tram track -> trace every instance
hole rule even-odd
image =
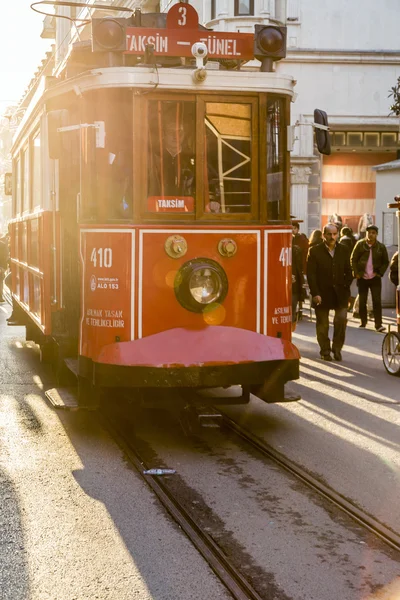
[[[263,600],[247,579],[243,576],[218,545],[203,529],[187,511],[179,500],[157,476],[143,474],[147,469],[146,463],[133,443],[129,434],[118,420],[103,415],[101,419],[103,426],[108,430],[125,454],[140,476],[152,490],[162,505],[184,532],[231,594],[234,600]]]
[[[353,502],[344,497],[327,485],[323,483],[293,461],[289,459],[226,415],[220,413],[224,427],[236,433],[242,439],[260,452],[262,455],[271,460],[286,471],[290,473],[320,496],[334,505],[364,528],[372,533],[387,545],[400,553],[400,535],[387,527],[372,517],[361,509]]]
[[[260,588],[260,579],[251,572],[242,573],[243,563],[219,535],[214,532],[197,508],[198,502],[189,499],[184,490],[185,485],[180,478],[175,479],[176,475],[149,475],[144,472],[160,464],[167,464],[150,443],[140,435],[134,435],[138,422],[129,418],[122,412],[118,414],[101,413],[100,418],[104,426],[123,451],[130,463],[154,493],[160,503],[189,539],[235,600],[263,600],[267,597],[275,597],[276,587],[271,595],[266,588]],[[249,450],[278,467],[278,471],[285,471],[315,493],[326,503],[344,513],[365,530],[371,533],[392,550],[400,552],[400,536],[363,511],[351,501],[345,498],[269,445],[226,415],[218,411],[221,435],[233,434],[239,438],[241,447]],[[201,436],[194,435],[193,439],[201,439]]]

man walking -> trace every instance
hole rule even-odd
[[[333,352],[334,359],[338,361],[342,360],[341,350],[344,344],[347,319],[347,312],[352,276],[350,262],[350,253],[346,246],[337,243],[338,229],[334,224],[327,224],[323,230],[323,243],[309,249],[307,268],[307,276],[316,316],[316,328],[317,338],[320,348],[320,355],[323,360],[332,361],[331,352]],[[331,347],[329,336],[329,312],[332,308],[335,312],[334,317],[334,327],[333,338]]]
[[[357,279],[357,283],[359,295],[359,312],[361,321],[360,328],[364,329],[367,324],[367,302],[368,290],[371,290],[375,326],[376,332],[384,332],[385,328],[382,324],[382,315],[381,294],[382,284],[381,279],[387,269],[389,262],[387,250],[385,245],[377,240],[378,228],[376,225],[368,225],[366,231],[366,238],[358,241],[355,246],[351,258],[351,264],[354,275]]]

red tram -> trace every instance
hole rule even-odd
[[[77,371],[80,404],[96,406],[99,388],[112,387],[181,391],[235,385],[244,387],[240,402],[248,401],[250,390],[268,402],[284,401],[284,383],[299,376],[299,352],[291,342],[291,230],[289,210],[289,156],[286,137],[294,82],[291,77],[245,68],[240,64],[253,57],[257,40],[253,34],[215,33],[200,27],[195,9],[186,3],[175,4],[167,15],[145,15],[125,20],[108,18],[92,22],[92,42],[75,43],[60,78],[46,78],[30,104],[13,142],[13,216],[10,225],[13,305],[17,321],[26,325],[27,338],[40,344],[43,358],[56,362],[61,377],[66,365]]]

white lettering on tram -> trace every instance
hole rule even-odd
[[[209,36],[201,38],[199,40],[207,45],[208,52],[209,56],[216,55],[241,56],[241,54],[237,49],[237,40],[227,39],[220,39],[215,36]]]
[[[159,35],[158,33],[154,36],[127,34],[128,41],[127,46],[127,50],[130,51],[145,52],[147,44],[153,44],[157,53],[168,53],[168,37]]]
[[[174,199],[167,199],[169,200],[162,199],[158,199],[157,201],[159,209],[160,208],[185,208],[185,202],[184,200]]]

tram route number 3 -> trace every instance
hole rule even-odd
[[[178,25],[181,26],[185,26],[187,17],[186,18],[187,12],[187,8],[185,7],[179,7],[180,18],[178,21]]]
[[[108,268],[112,267],[113,256],[111,248],[93,248],[91,254],[90,262],[93,263],[94,268],[98,266],[101,268],[103,267]]]
[[[281,263],[283,267],[290,266],[291,266],[292,262],[292,251],[291,247],[283,247],[280,253],[279,260]]]

